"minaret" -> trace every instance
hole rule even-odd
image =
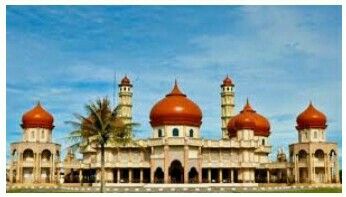
[[[119,85],[119,104],[118,102],[119,110],[119,117],[121,117],[123,119],[124,123],[131,123],[132,121],[132,85],[129,79],[128,79],[126,75],[121,81],[121,82]]]
[[[221,85],[221,121],[222,137],[223,139],[227,139],[229,138],[227,128],[228,121],[231,119],[234,109],[234,85],[232,81],[229,77],[228,74]]]

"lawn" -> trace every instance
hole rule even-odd
[[[203,193],[208,192],[212,192],[219,193],[217,192],[230,193],[234,192],[239,193],[340,193],[342,192],[342,188],[321,188],[303,189],[281,190],[254,191],[248,190],[243,190],[243,188],[238,188],[234,191],[233,192],[230,188],[226,188],[222,191],[221,192],[219,188],[211,188],[213,189],[207,191],[205,187],[204,189],[201,189],[197,192],[201,192]],[[24,189],[13,189],[6,191],[9,193],[83,193],[88,192],[93,193],[98,192],[98,190],[90,191],[80,191],[68,190],[60,188],[56,189],[37,189],[39,188],[31,189],[26,189],[22,188]],[[178,188],[174,191],[173,191],[168,188],[164,188],[163,191],[158,191],[158,189],[153,189],[152,187],[151,191],[148,191],[143,188],[139,188],[139,190],[135,191],[135,189],[133,188],[125,188],[121,188],[119,187],[117,192],[122,192],[120,193],[127,192],[139,192],[144,193],[142,192],[151,193],[149,192],[158,193],[172,193],[176,192],[195,193],[196,191],[190,188],[189,190],[185,191],[182,190],[182,188]]]

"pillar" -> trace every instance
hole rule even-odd
[[[82,169],[79,169],[79,181],[81,184],[82,185],[83,184],[83,180]]]
[[[70,174],[70,181],[73,182],[73,169],[71,167]]]
[[[288,185],[289,181],[289,176],[290,176],[289,172],[289,168],[287,168],[286,171],[286,182]]]
[[[51,170],[52,172],[51,177],[52,177],[50,181],[51,183],[55,183],[56,182],[55,177],[55,166],[54,155],[53,153],[51,157],[52,158],[51,162],[52,160]]]
[[[34,164],[33,168],[34,182],[39,182],[37,183],[41,182],[38,180],[38,171],[37,167],[38,169],[37,161],[38,163],[37,157],[37,153],[34,153],[34,159],[33,164]]]
[[[299,175],[298,160],[298,156],[296,153],[295,158],[295,164],[294,168],[295,174],[294,173],[295,179],[295,183],[299,183]]]
[[[12,183],[13,183],[13,171],[12,167],[10,167],[9,176],[9,182]]]
[[[234,183],[234,169],[231,169],[231,183]]]
[[[327,164],[328,166],[327,161],[327,154],[324,154],[324,182],[327,183],[328,181],[328,171]]]
[[[41,182],[41,172],[42,160],[42,156],[40,152],[38,155],[38,159],[37,157],[38,161],[38,174],[40,182]]]
[[[270,181],[270,172],[268,168],[267,170],[267,182],[269,185]]]
[[[117,183],[120,183],[120,168],[117,168],[117,173],[116,171],[117,175]]]
[[[209,167],[208,172],[208,182],[211,183],[211,169]]]
[[[164,172],[164,183],[169,183],[169,162],[168,164],[169,160],[168,155],[169,149],[168,145],[165,145],[164,148],[164,170],[163,168]]]
[[[128,175],[129,179],[129,183],[132,183],[132,168],[130,168],[128,172],[129,174]]]
[[[308,163],[309,161],[308,166],[308,174],[309,182],[312,183],[313,183],[313,174],[312,169],[313,171],[312,160],[313,160],[312,155],[310,152],[308,155]]]
[[[313,152],[312,157],[312,178],[313,182],[316,182],[315,173],[315,155]]]
[[[188,165],[189,157],[188,159],[189,148],[186,144],[184,147],[184,164],[183,168],[184,178],[184,183],[188,183],[189,180],[188,179],[189,163]]]
[[[335,163],[334,168],[336,169],[334,170],[336,174],[335,175],[336,179],[336,183],[340,183],[339,170],[339,165],[337,157],[337,155],[335,155],[335,162],[334,160]]]
[[[202,158],[201,147],[198,147],[198,165],[197,163],[198,169],[197,169],[198,171],[198,183],[202,183]]]
[[[143,169],[141,167],[140,172],[140,183],[143,183]]]
[[[16,178],[15,176],[16,180],[16,183],[19,183],[20,181],[19,176],[20,178],[20,165],[21,165],[23,161],[22,160],[22,153],[19,153],[18,156],[17,168],[16,173]]]
[[[222,169],[219,169],[219,183],[222,183],[223,178],[223,174]]]

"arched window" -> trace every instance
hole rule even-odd
[[[43,128],[41,131],[41,138],[42,138],[46,137],[43,135],[45,134]]]
[[[176,128],[174,128],[172,133],[174,137],[175,136],[179,136],[179,130]]]
[[[227,91],[229,91],[229,87],[227,87]]]
[[[32,131],[31,134],[31,138],[34,138],[34,131]]]
[[[159,129],[158,132],[158,137],[163,137],[163,134],[161,129]]]
[[[265,143],[265,139],[262,139],[262,144],[264,147]]]
[[[315,130],[314,135],[315,140],[317,137],[317,132]]]
[[[194,137],[194,133],[193,129],[190,129],[189,133],[189,137]]]

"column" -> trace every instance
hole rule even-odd
[[[130,168],[128,172],[129,172],[128,177],[129,175],[129,183],[132,183],[132,169]]]
[[[17,164],[16,177],[15,176],[16,180],[16,183],[19,183],[20,181],[19,176],[20,178],[20,166],[22,162],[22,153],[18,153],[18,160]]]
[[[231,169],[231,183],[234,183],[234,169]]]
[[[70,172],[70,181],[73,182],[73,169],[71,167]]]
[[[141,167],[140,172],[140,183],[143,183],[143,169]]]
[[[53,154],[51,154],[50,160],[51,164],[49,170],[50,168],[50,173],[49,182],[52,183],[53,181]]]
[[[267,182],[269,185],[270,181],[270,173],[268,168],[267,170]]]
[[[41,182],[41,172],[42,160],[42,156],[40,152],[38,155],[38,159],[37,157],[38,161],[38,174],[40,182]]]
[[[332,174],[331,170],[330,161],[329,155],[327,153],[327,166],[328,172],[327,170],[328,174],[328,183],[331,183],[332,182],[332,178],[331,174]]]
[[[223,175],[222,169],[219,169],[219,183],[222,183]]]
[[[313,182],[313,178],[312,175],[313,177],[312,173],[313,175],[312,171],[312,155],[310,152],[308,155],[308,163],[309,161],[308,166],[308,174],[309,182],[312,183]]]
[[[12,167],[10,167],[9,176],[9,182],[12,183],[13,183],[13,171]]]
[[[184,164],[183,169],[184,167],[183,171],[184,175],[184,183],[188,183],[189,180],[188,179],[189,163],[188,165],[189,157],[188,159],[189,148],[186,144],[184,147]],[[186,141],[185,143],[187,143]]]
[[[337,155],[333,156],[335,157],[334,160],[335,158],[334,162],[335,162],[334,166],[334,170],[336,174],[335,175],[336,179],[336,183],[340,183],[339,172],[339,165],[337,157]]]
[[[82,169],[79,169],[79,181],[81,184],[82,186],[83,184],[83,180]]]
[[[52,154],[52,163],[51,167],[52,171],[52,175],[50,176],[52,176],[51,183],[55,183],[56,182],[55,173],[55,167],[54,154]]]
[[[199,147],[198,150],[198,170],[197,168],[198,172],[198,183],[202,183],[202,158],[201,151],[201,147]]]
[[[313,182],[316,182],[315,177],[315,155],[313,152],[312,157],[312,178]]]
[[[324,154],[324,183],[327,183],[328,181],[328,175],[327,160],[327,154]]]
[[[209,167],[208,172],[208,182],[211,183],[211,169]]]
[[[295,174],[295,183],[299,183],[299,175],[298,160],[298,155],[295,155],[295,164],[294,168]]]
[[[120,183],[120,168],[118,168],[117,171],[117,183]]]
[[[286,183],[289,183],[289,176],[290,176],[289,172],[289,168],[287,168],[286,171]]]
[[[33,168],[34,182],[41,182],[38,180],[38,176],[37,161],[38,163],[37,158],[37,153],[34,153],[34,159],[33,164],[34,164]]]
[[[169,183],[169,165],[168,161],[169,163],[168,153],[169,149],[168,145],[165,145],[164,148],[164,170],[163,168],[164,172],[164,183]]]

